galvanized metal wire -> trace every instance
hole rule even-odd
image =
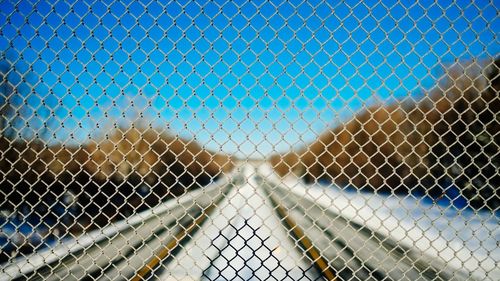
[[[0,1],[0,280],[109,280],[113,279],[294,280],[499,280],[499,260],[500,68],[498,28],[498,4],[494,1],[436,1],[432,2],[384,1],[173,1]]]

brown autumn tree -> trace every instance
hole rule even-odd
[[[406,193],[419,190],[430,194],[435,197],[444,195],[447,184],[456,185],[469,200],[469,204],[477,208],[487,207],[496,211],[500,204],[498,171],[500,164],[499,146],[500,142],[500,89],[499,76],[500,60],[481,63],[468,63],[451,68],[446,81],[429,94],[420,103],[408,102],[393,105],[372,107],[360,113],[351,120],[320,135],[318,139],[306,147],[283,155],[274,155],[269,159],[279,176],[294,173],[308,182],[326,179],[342,186],[351,185],[360,189],[381,192]]]

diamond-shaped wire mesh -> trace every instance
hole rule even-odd
[[[354,280],[499,280],[500,202],[500,84],[499,3],[495,1],[405,1],[399,0],[347,1],[90,1],[0,1],[0,280]]]

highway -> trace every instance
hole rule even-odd
[[[240,167],[231,175],[203,188],[189,192],[180,197],[133,216],[126,220],[86,234],[69,241],[65,241],[54,247],[10,262],[0,267],[0,280],[255,280],[469,280],[495,278],[487,273],[482,275],[470,266],[462,266],[431,249],[425,251],[415,242],[413,246],[409,234],[402,238],[383,227],[369,227],[373,222],[363,224],[351,214],[348,208],[343,212],[331,197],[328,205],[326,197],[316,199],[308,195],[309,191],[299,185],[290,187],[257,167],[248,164]],[[489,260],[485,259],[479,266],[490,272],[499,272],[487,268]],[[495,251],[492,262],[496,262]]]

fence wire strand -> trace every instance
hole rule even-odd
[[[498,280],[500,276],[499,224],[500,188],[500,107],[499,6],[495,1],[456,1],[412,2],[396,0],[354,1],[111,1],[0,1],[0,280],[150,280],[250,280]]]

